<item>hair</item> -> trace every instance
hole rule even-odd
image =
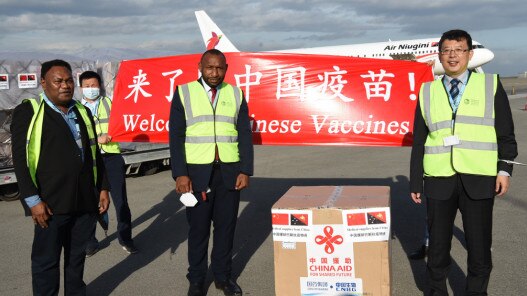
[[[439,50],[441,50],[443,42],[446,40],[454,40],[459,41],[466,40],[468,47],[469,50],[472,50],[472,39],[469,33],[463,30],[459,29],[453,29],[455,30],[450,30],[446,32],[444,32],[440,40],[438,45]]]
[[[226,60],[226,58],[224,54],[220,50],[213,48],[215,49],[210,49],[204,52],[201,57],[200,62],[203,62],[204,57],[209,54],[213,55],[220,56],[225,60]]]
[[[71,65],[67,62],[63,60],[57,59],[53,60],[47,61],[41,64],[41,79],[45,79],[44,78],[47,73],[51,68],[56,66],[59,67],[63,67],[68,69],[70,73],[72,70]]]
[[[79,83],[82,87],[82,82],[85,80],[95,78],[98,80],[99,86],[102,86],[102,83],[101,78],[99,74],[93,71],[84,71],[79,77]]]

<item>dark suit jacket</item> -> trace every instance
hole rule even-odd
[[[498,151],[498,159],[513,160],[517,155],[517,146],[514,133],[514,124],[507,95],[499,79],[494,103],[495,117],[495,128],[497,137]],[[410,192],[417,193],[423,192],[423,167],[424,145],[429,131],[423,118],[419,102],[416,107],[414,123],[413,140],[410,169]],[[495,183],[496,177],[490,176],[459,174],[465,189],[469,196],[474,199],[492,198],[495,194]],[[439,199],[446,199],[450,197],[456,185],[457,175],[450,177],[425,177],[424,195],[428,198]],[[512,167],[513,166],[501,161],[498,164],[498,171],[505,171],[512,175]]]
[[[185,153],[185,144],[186,128],[185,111],[180,99],[178,89],[176,89],[172,101],[171,106],[169,128],[169,134],[172,174],[174,180],[179,176],[189,176],[192,182],[194,192],[206,191],[209,183],[213,168],[213,164],[204,164],[200,165],[194,164],[187,164]],[[240,157],[240,161],[235,163],[226,163],[220,162],[221,171],[226,188],[234,190],[237,176],[241,173],[251,176],[253,173],[253,153],[252,135],[248,113],[248,105],[243,97],[240,108],[236,125],[236,129],[238,133],[238,146]]]
[[[97,157],[98,179],[95,185],[93,176],[93,165],[87,129],[78,110],[74,108],[80,128],[84,154],[84,163],[81,158],[80,150],[72,136],[69,127],[61,115],[44,103],[44,115],[42,133],[40,158],[37,169],[36,176],[38,188],[33,184],[26,162],[26,137],[29,125],[34,113],[30,102],[24,102],[17,106],[14,111],[11,127],[12,137],[13,160],[22,202],[26,209],[27,215],[27,207],[23,199],[33,195],[39,195],[42,200],[48,204],[54,214],[69,214],[76,213],[97,212],[99,199],[98,191],[109,188],[106,178],[103,161],[97,147]],[[93,127],[95,127],[90,111],[86,107]]]

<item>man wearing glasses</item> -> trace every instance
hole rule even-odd
[[[467,263],[468,267],[465,290],[466,295],[486,295],[491,268],[492,218],[494,196],[503,196],[508,190],[512,167],[510,163],[517,155],[517,145],[515,140],[513,120],[507,96],[497,75],[470,72],[466,69],[473,54],[471,36],[463,30],[451,30],[443,34],[439,43],[439,59],[447,74],[443,78],[422,85],[418,104],[416,108],[414,126],[414,139],[411,157],[410,185],[411,197],[415,203],[421,204],[421,194],[427,197],[428,229],[430,233],[427,267],[431,295],[448,295],[446,280],[451,262],[450,253],[454,222],[457,210],[461,211],[468,255]]]

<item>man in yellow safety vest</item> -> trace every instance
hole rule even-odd
[[[495,196],[503,196],[508,190],[513,161],[517,154],[513,120],[507,96],[497,75],[474,73],[467,70],[469,62],[473,54],[472,40],[469,34],[462,30],[451,30],[443,34],[439,42],[439,58],[446,74],[443,78],[422,85],[415,114],[414,127],[414,139],[411,157],[410,185],[411,197],[415,203],[421,204],[422,195],[427,198],[427,221],[430,234],[427,267],[431,295],[448,295],[446,280],[451,263],[450,250],[455,216],[459,208],[462,216],[468,255],[468,268],[465,290],[466,295],[486,295],[491,268],[492,216]]]
[[[96,144],[94,123],[87,108],[73,100],[74,84],[71,67],[67,62],[60,60],[52,60],[42,64],[40,81],[43,91],[38,98],[25,100],[15,108],[11,126],[14,164],[22,201],[24,206],[29,209],[35,225],[31,260],[33,295],[59,295],[61,253],[64,249],[64,295],[86,295],[86,287],[83,278],[86,245],[90,236],[95,230],[96,216],[106,211],[109,205],[108,186],[99,149]]]
[[[176,184],[176,192],[183,194],[192,193],[197,204],[186,208],[187,220],[189,225],[188,238],[188,257],[189,265],[187,277],[190,283],[187,296],[200,296],[206,294],[203,286],[206,277],[208,266],[207,254],[211,221],[214,223],[214,234],[211,258],[211,267],[217,288],[223,290],[225,295],[242,295],[242,290],[232,277],[231,270],[233,240],[240,198],[240,191],[249,185],[249,177],[253,172],[253,145],[247,105],[242,92],[238,87],[223,82],[227,69],[226,59],[223,53],[215,49],[210,49],[203,54],[198,65],[202,78],[178,87],[172,101],[169,127],[172,174]]]
[[[79,77],[79,82],[82,92],[82,98],[81,103],[90,109],[94,119],[97,136],[97,140],[105,166],[110,187],[110,193],[116,212],[118,241],[124,250],[130,254],[134,254],[138,252],[132,238],[132,231],[131,214],[128,202],[125,177],[125,165],[124,160],[121,154],[119,143],[112,141],[112,137],[108,133],[109,122],[112,105],[110,98],[101,95],[101,78],[99,74],[93,71],[85,71]],[[86,248],[86,256],[89,257],[99,251],[99,244],[94,234]]]

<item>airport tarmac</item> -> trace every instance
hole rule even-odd
[[[408,192],[410,147],[287,147],[255,146],[255,173],[249,189],[243,191],[234,249],[233,272],[246,295],[265,296],[274,294],[273,254],[270,207],[292,186],[343,185],[385,185],[391,188],[393,240],[391,245],[392,295],[399,296],[423,295],[425,284],[425,260],[411,261],[406,256],[421,245],[425,224],[425,206],[412,203]],[[85,278],[89,295],[186,295],[188,284],[185,277],[187,265],[186,223],[184,209],[175,193],[170,171],[166,170],[151,176],[127,178],[129,201],[133,217],[133,235],[140,253],[128,256],[119,246],[115,233],[116,225],[114,209],[110,207],[110,230],[107,239],[99,227],[97,234],[104,248],[86,261]],[[494,213],[493,270],[489,287],[489,295],[523,295],[527,287],[527,199],[527,167],[516,166],[510,190],[506,197],[496,199]],[[30,259],[33,223],[30,218],[24,218],[19,202],[0,202],[0,223],[2,231],[0,242],[0,295],[31,295]],[[450,295],[463,295],[466,259],[461,219],[459,214],[455,226],[452,253],[453,262],[449,277]],[[524,96],[510,100],[516,127],[516,133],[520,154],[517,160],[526,163],[527,135],[527,111],[522,111],[527,101]],[[207,295],[223,295],[211,285]],[[208,285],[213,280],[209,275]]]
[[[500,77],[500,79],[508,95],[525,95],[527,92],[527,76],[523,75],[516,77]]]

